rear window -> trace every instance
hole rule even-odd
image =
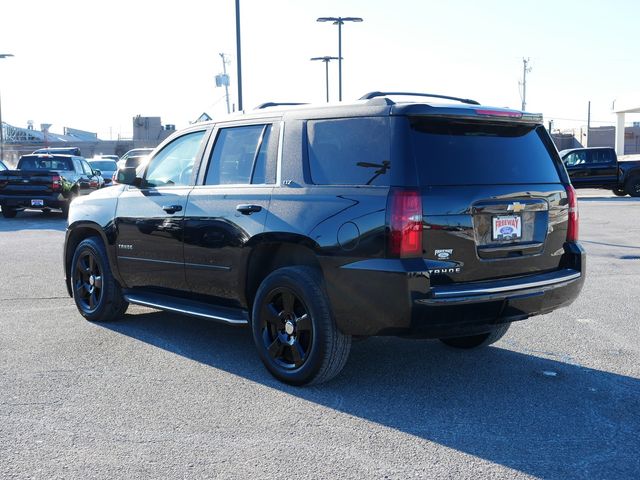
[[[70,171],[74,170],[70,158],[66,157],[48,156],[35,156],[33,157],[25,157],[21,158],[18,164],[18,169],[27,170],[43,170],[66,171]]]
[[[411,136],[420,182],[426,185],[520,184],[529,183],[556,183],[561,182],[555,164],[542,138],[541,127],[526,125],[506,125],[466,122],[436,121],[428,119],[415,118],[411,120]]]
[[[355,117],[357,118],[308,121],[307,126],[309,165],[312,183],[320,185],[389,185],[390,155],[390,134],[389,119],[385,117]]]
[[[113,161],[109,161],[103,160],[101,161],[93,161],[89,162],[91,166],[95,169],[98,169],[102,171],[113,171],[117,170],[117,166],[115,162]]]

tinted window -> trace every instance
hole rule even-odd
[[[541,136],[540,127],[525,125],[508,125],[436,121],[414,117],[411,121],[411,133],[413,148],[421,184],[428,185],[516,184],[531,183],[556,183],[560,181],[555,164]]]
[[[94,161],[90,162],[90,164],[94,169],[98,169],[102,171],[113,171],[117,170],[117,166],[115,162],[116,161],[109,161],[103,160],[101,161]]]
[[[184,135],[176,139],[166,146],[154,156],[147,170],[145,181],[146,186],[160,186],[191,185],[193,167],[203,139],[205,131],[199,131]]]
[[[272,177],[267,175],[267,169],[269,149],[269,143],[272,129],[271,125],[253,125],[249,126],[233,127],[221,129],[217,136],[216,142],[212,153],[205,181],[206,185],[239,184],[255,184],[272,183]]]
[[[588,161],[590,163],[612,163],[615,161],[613,153],[611,150],[603,149],[596,149],[594,150],[589,150]]]
[[[74,170],[70,158],[66,157],[50,156],[40,156],[28,157],[26,156],[21,158],[18,164],[18,169],[29,170],[43,170],[66,171]]]
[[[309,164],[312,183],[324,185],[389,185],[390,155],[390,131],[388,117],[360,117],[348,119],[308,121],[307,126]]]

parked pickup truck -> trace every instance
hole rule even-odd
[[[583,148],[569,149],[560,151],[560,155],[564,163],[574,188],[598,188],[611,190],[618,196],[630,195],[634,197],[640,197],[640,161],[618,161],[615,150],[611,148]]]
[[[15,170],[6,170],[0,171],[0,205],[3,217],[12,218],[16,216],[17,212],[26,208],[38,209],[47,212],[53,209],[61,209],[65,217],[68,213],[69,204],[76,196],[85,195],[98,189],[102,184],[101,172],[91,168],[86,160],[82,157],[71,155],[42,153],[26,155],[21,157]]]

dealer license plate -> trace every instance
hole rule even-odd
[[[510,215],[506,216],[494,216],[492,219],[492,240],[497,241],[508,241],[520,239],[522,236],[522,218],[518,215]]]
[[[40,199],[32,199],[31,202],[31,206],[34,207],[40,207],[44,206],[44,200]]]

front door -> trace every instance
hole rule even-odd
[[[208,160],[203,166],[199,184],[190,192],[185,221],[185,265],[187,284],[193,293],[215,297],[218,302],[236,306],[241,299],[239,293],[242,289],[250,239],[263,232],[276,175],[276,156],[278,145],[278,125],[270,122],[263,122],[259,124],[229,126],[215,131],[216,140]]]
[[[186,290],[183,249],[184,217],[188,195],[194,184],[194,164],[201,157],[207,131],[203,129],[189,132],[175,139],[166,145],[150,160],[139,188],[132,186],[127,187],[118,200],[115,229],[117,236],[116,244],[118,267],[121,277],[128,288],[143,287],[172,290]]]

